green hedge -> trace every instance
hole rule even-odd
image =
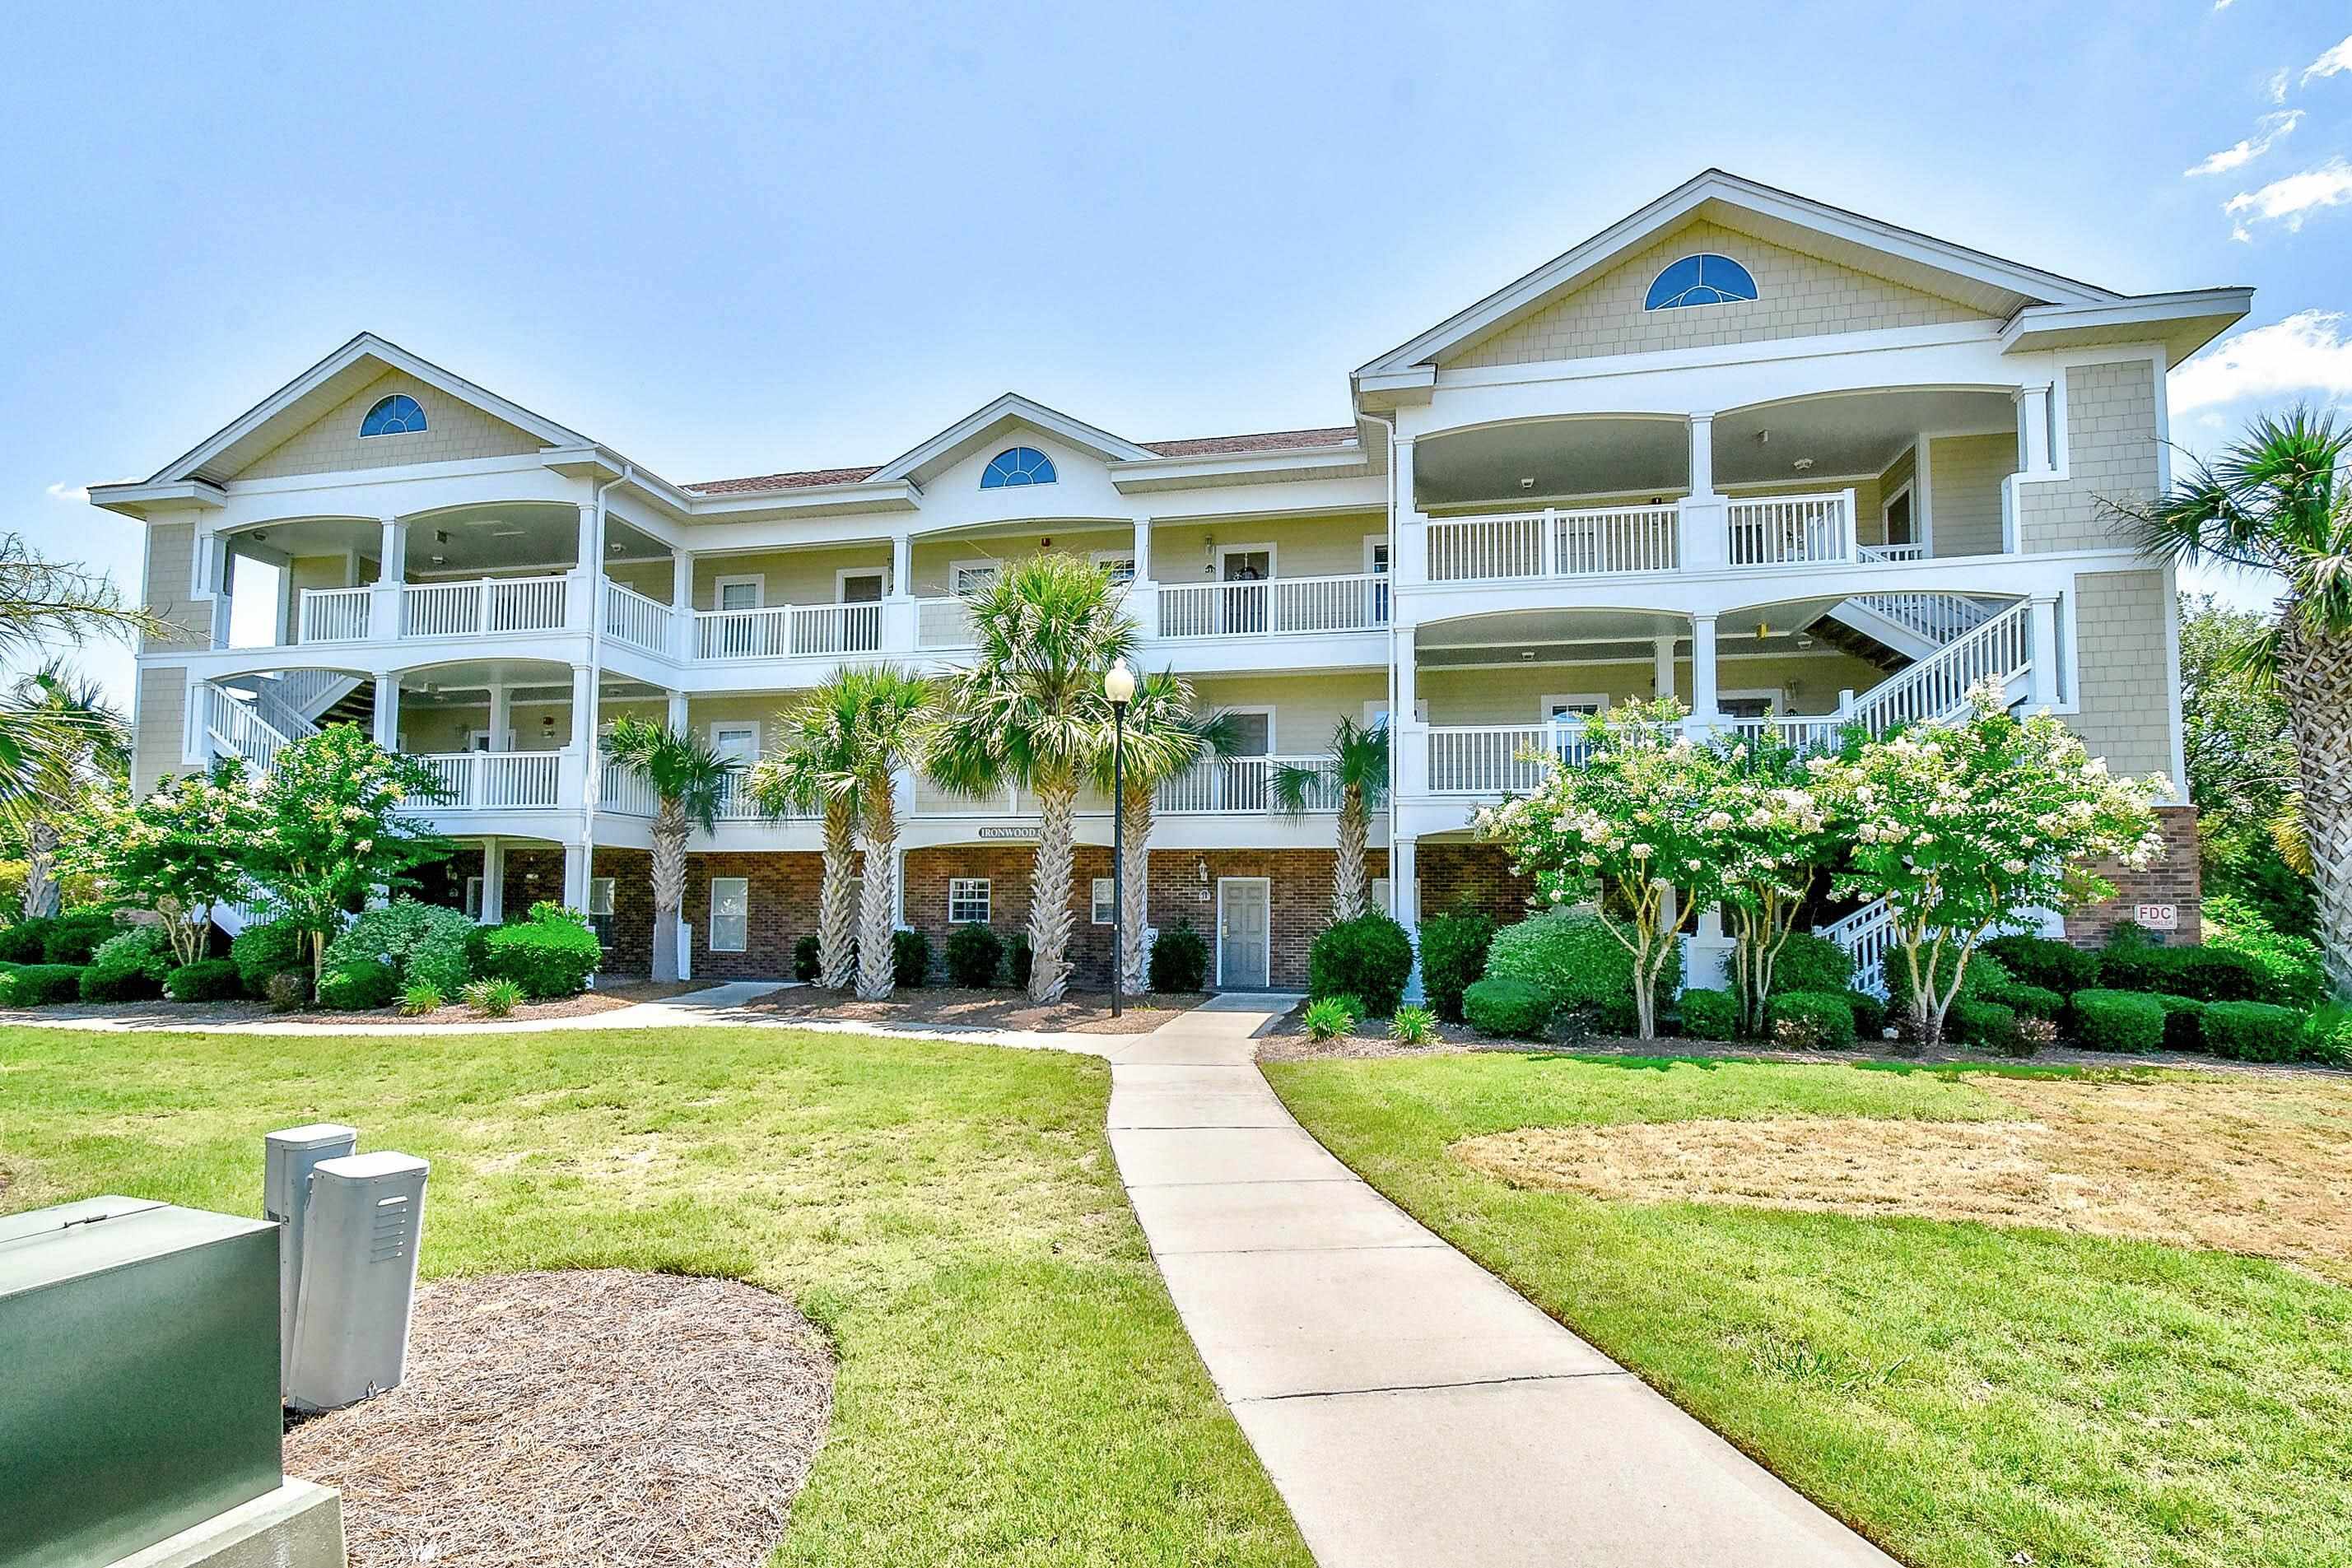
[[[2217,1001],[2204,1007],[2200,1029],[2206,1048],[2215,1055],[2242,1061],[2279,1062],[2298,1060],[2305,1052],[2305,1016],[2294,1009],[2257,1001]]]
[[[2178,995],[2203,1001],[2258,1000],[2273,993],[2273,983],[2262,961],[2246,954],[2221,948],[2200,946],[2161,947],[2129,942],[2108,948],[2101,957],[2103,988],[2113,990]]]
[[[1843,992],[1780,991],[1767,999],[1766,1025],[1773,1041],[1810,1049],[1844,1049],[1855,1043],[1856,1029],[1853,1010]]]
[[[1329,925],[1311,941],[1308,956],[1308,995],[1311,999],[1345,996],[1359,998],[1366,1017],[1387,1018],[1400,1006],[1414,964],[1412,942],[1402,925],[1381,911],[1371,911]]]
[[[230,942],[230,958],[236,966],[246,994],[256,998],[266,998],[271,978],[282,973],[301,972],[307,988],[310,967],[302,934],[290,920],[283,917],[248,925]]]
[[[926,984],[930,967],[931,947],[929,938],[923,932],[913,930],[896,930],[893,935],[893,971],[894,986],[898,988],[918,988]]]
[[[325,968],[317,989],[320,1006],[335,1010],[366,1010],[388,1007],[400,991],[398,974],[394,966],[371,956],[348,957]]]
[[[1885,1000],[1866,991],[1850,989],[1843,994],[1854,1016],[1857,1039],[1869,1043],[1882,1043],[1890,1009]]]
[[[2352,1066],[2352,1008],[2341,1003],[2328,1003],[2315,1010],[2305,1019],[2302,1051],[2305,1060],[2340,1067]]]
[[[79,999],[83,966],[37,964],[24,966],[6,977],[5,999],[8,1005],[31,1008]]]
[[[1467,987],[1486,976],[1489,947],[1498,929],[1496,921],[1483,914],[1465,912],[1439,915],[1424,922],[1420,928],[1419,952],[1423,987],[1430,1006],[1441,1019],[1454,1022],[1464,1021],[1463,995]]]
[[[1465,1020],[1481,1033],[1502,1038],[1540,1040],[1546,1036],[1554,1009],[1548,994],[1540,988],[1526,980],[1491,976],[1466,988],[1463,1000]]]
[[[2165,1049],[2182,1051],[2202,1051],[2205,1048],[2201,1022],[2203,1014],[2210,1004],[2198,999],[2154,992],[2153,997],[2165,1013],[2163,1041]]]
[[[2065,995],[2100,986],[2100,956],[2063,941],[2032,935],[2012,935],[1993,938],[1983,945],[1983,950],[1998,957],[2019,982]]]
[[[1790,935],[1772,966],[1772,988],[1775,992],[1842,994],[1853,987],[1853,963],[1850,955],[1834,942],[1810,933],[1799,932]]]
[[[1947,1036],[1979,1049],[2012,1054],[2021,1046],[2018,1009],[2011,1004],[1984,998],[1959,997],[1955,998],[1947,1013]]]
[[[2055,1019],[2063,1012],[2066,998],[2059,991],[2033,984],[2014,982],[1984,991],[1981,999],[2009,1008],[2016,1013],[2033,1018]]]
[[[514,980],[533,999],[562,998],[579,994],[602,960],[602,948],[593,933],[578,915],[552,904],[535,904],[526,921],[491,930],[486,938],[482,967],[487,977]]]
[[[1679,1001],[1682,1033],[1691,1039],[1714,1041],[1729,1041],[1738,1032],[1738,1000],[1729,990],[1694,988],[1684,991]]]
[[[472,977],[487,933],[459,910],[426,904],[407,897],[395,897],[384,904],[363,911],[326,947],[322,967],[330,971],[365,960],[392,965],[400,987],[428,984],[446,996],[456,996]]]
[[[821,941],[818,935],[812,933],[800,937],[793,947],[793,976],[797,981],[813,984],[821,978]]]
[[[100,944],[80,977],[79,996],[83,1001],[104,1002],[152,999],[162,996],[163,980],[176,964],[167,938],[160,928],[150,926],[121,931]]]
[[[2160,1050],[2165,1039],[2165,1009],[2154,996],[2106,988],[2093,988],[2077,991],[2069,1001],[2069,1020],[2074,1037],[2085,1050],[2140,1053]]]
[[[189,1003],[235,999],[242,994],[242,979],[234,962],[226,958],[204,959],[173,969],[163,982],[164,992],[173,1001]]]
[[[1632,1032],[1636,1023],[1633,956],[1591,911],[1554,910],[1503,928],[1495,936],[1488,954],[1487,977],[1519,980],[1534,986],[1549,998],[1554,1012],[1585,1012],[1600,1029],[1621,1033]],[[1658,995],[1670,998],[1680,987],[1680,943],[1675,944],[1658,982]]]
[[[1154,939],[1148,956],[1148,980],[1154,993],[1171,994],[1197,993],[1205,988],[1210,953],[1205,940],[1187,919],[1181,918],[1174,926],[1159,934]]]
[[[950,931],[945,945],[945,962],[950,984],[962,988],[987,988],[994,986],[1003,963],[1004,948],[1002,939],[985,924],[974,922],[959,925]]]

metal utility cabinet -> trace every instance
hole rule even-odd
[[[105,1197],[0,1218],[0,1568],[83,1568],[130,1554],[279,1488],[281,1418],[278,1322],[279,1226],[127,1197]]]

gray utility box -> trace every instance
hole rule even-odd
[[[305,1207],[302,1267],[286,1385],[287,1403],[301,1412],[337,1409],[395,1386],[402,1381],[416,1276],[428,1162],[391,1151],[323,1160],[313,1171]]]
[[[313,1172],[322,1162],[352,1155],[358,1135],[355,1128],[337,1124],[317,1124],[270,1133],[265,1138],[265,1217],[285,1226],[279,1269],[279,1331],[281,1344],[281,1387],[290,1357],[304,1236],[305,1207]]]
[[[120,1197],[104,1197],[0,1218],[0,1568],[79,1568],[111,1563],[279,1488],[282,1417],[278,1383],[278,1286],[279,1228],[274,1224]]]

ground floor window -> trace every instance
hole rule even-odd
[[[597,936],[601,946],[609,948],[614,945],[614,918],[616,879],[610,877],[591,878],[588,914],[590,925]]]
[[[748,879],[740,877],[712,878],[710,885],[710,912],[708,945],[711,952],[740,953],[746,951],[748,933]]]
[[[1092,925],[1106,925],[1114,924],[1115,907],[1114,880],[1108,877],[1093,878],[1091,886]]]
[[[469,875],[465,879],[464,900],[464,912],[468,918],[478,922],[482,915],[484,878],[479,875]]]
[[[952,925],[971,923],[987,924],[991,916],[991,884],[988,878],[955,878],[950,880],[948,900],[948,920]]]

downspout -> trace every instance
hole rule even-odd
[[[606,554],[607,494],[613,489],[635,478],[633,464],[624,463],[621,474],[594,488],[593,559],[584,563],[590,611],[588,653],[589,676],[586,712],[574,715],[585,757],[583,792],[583,891],[584,904],[593,904],[593,819],[601,795],[601,767],[596,722],[601,696],[601,656],[604,591],[603,561]]]
[[[1392,419],[1367,412],[1360,412],[1358,417],[1380,424],[1388,434],[1388,446],[1386,469],[1388,557],[1391,563],[1389,656],[1386,664],[1386,698],[1390,729],[1389,815],[1391,821],[1391,904],[1388,912],[1393,918],[1397,901],[1397,880],[1394,875],[1393,849],[1396,841],[1399,753],[1396,738],[1400,725],[1410,720],[1410,716],[1399,716],[1396,710],[1398,696],[1397,677],[1398,553],[1396,549],[1397,481],[1394,456],[1396,428]]]

